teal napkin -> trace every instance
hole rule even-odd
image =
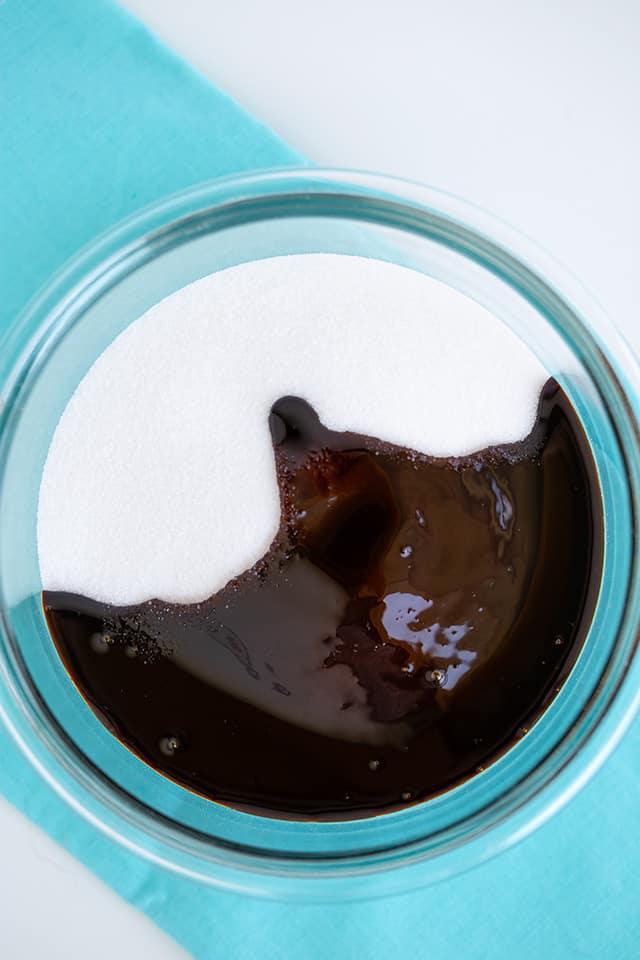
[[[0,789],[6,797],[134,905],[145,912],[198,959],[367,960],[391,956],[419,960],[511,960],[631,959],[640,956],[640,721],[636,723],[612,758],[579,796],[554,819],[514,849],[459,878],[381,904],[363,903],[316,907],[260,902],[223,894],[171,874],[125,851],[76,816],[34,773],[7,736],[0,731]],[[131,17],[104,0],[5,0],[0,13],[0,332],[48,275],[95,234],[147,202],[196,181],[247,169],[302,161],[293,151],[163,47]]]

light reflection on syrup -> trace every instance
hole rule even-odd
[[[460,642],[474,629],[467,621],[446,626],[426,615],[434,609],[434,601],[423,596],[404,592],[387,593],[380,605],[371,610],[371,618],[381,636],[388,642],[399,644],[409,652],[413,669],[420,663],[445,671],[445,679],[437,684],[441,689],[452,690],[477,657],[476,651],[460,646]]]

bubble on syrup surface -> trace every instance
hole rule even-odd
[[[161,738],[159,742],[159,750],[166,756],[173,756],[181,749],[182,744],[179,738],[175,735],[169,735]]]
[[[89,641],[91,648],[94,653],[103,654],[107,653],[110,647],[113,643],[113,639],[110,634],[101,632],[96,632],[90,635]]]

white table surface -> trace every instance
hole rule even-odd
[[[197,68],[314,161],[324,165],[372,169],[421,180],[462,195],[494,211],[542,243],[581,277],[640,352],[640,145],[638,117],[640,78],[640,4],[635,0],[482,0],[325,0],[318,4],[281,0],[124,0],[124,4]],[[9,806],[0,800],[0,956],[3,960],[140,958],[178,960],[187,954]]]

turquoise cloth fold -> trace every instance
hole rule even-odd
[[[477,960],[520,958],[623,960],[640,956],[640,722],[636,722],[614,755],[581,794],[550,822],[515,848],[464,876],[387,902],[310,907],[255,901],[220,893],[164,871],[124,850],[77,817],[35,774],[9,738],[0,731],[0,789],[7,798],[135,906],[144,911],[197,958],[245,960],[291,958],[347,960],[394,957]],[[254,168],[302,162],[302,158],[179,60],[122,10],[103,0],[7,0],[0,8],[0,332],[52,271],[98,232],[153,199],[202,179]]]

